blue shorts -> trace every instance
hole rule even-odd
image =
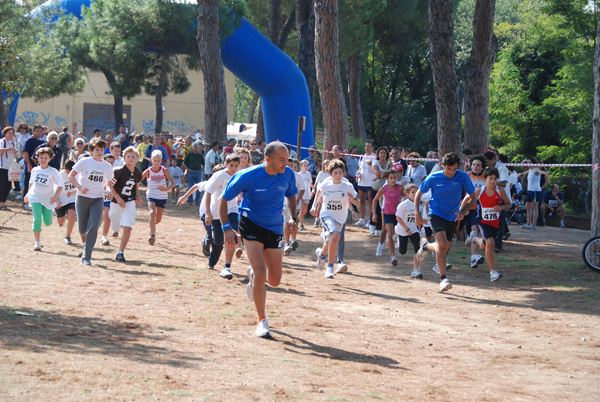
[[[108,201],[103,202],[103,206],[107,208],[110,208],[111,202],[110,200]]]
[[[384,225],[391,224],[395,225],[397,223],[397,219],[395,214],[383,214],[383,221]]]
[[[151,202],[155,203],[156,207],[158,208],[162,208],[164,209],[166,207],[167,199],[161,199],[149,198],[147,199],[149,203]]]
[[[527,191],[527,195],[526,202],[540,202],[542,198],[542,191]]]
[[[362,191],[367,193],[371,192],[372,188],[371,186],[360,186],[359,184],[358,189],[360,191]]]

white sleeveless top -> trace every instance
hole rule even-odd
[[[164,200],[168,199],[168,192],[159,190],[159,187],[167,187],[166,183],[165,170],[165,166],[160,166],[159,172],[153,172],[152,168],[148,168],[149,174],[147,179],[148,183],[148,190],[146,196],[148,198],[152,198],[160,200]]]

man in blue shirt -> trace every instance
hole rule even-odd
[[[161,145],[161,138],[159,134],[156,134],[151,145],[147,147],[144,153],[144,159],[150,162],[152,153],[155,150],[160,150],[162,154],[162,160],[161,165],[167,167],[168,167],[168,163],[170,159],[167,149]]]
[[[429,219],[436,239],[436,243],[429,243],[423,238],[417,255],[421,262],[425,258],[427,250],[436,253],[437,266],[440,276],[440,292],[451,290],[452,286],[445,275],[446,271],[447,255],[450,248],[452,239],[456,231],[458,221],[463,219],[468,212],[460,209],[460,204],[463,197],[463,191],[472,197],[476,191],[469,177],[465,172],[457,170],[461,160],[456,153],[448,153],[442,158],[441,163],[443,170],[430,174],[422,183],[415,197],[415,216],[416,224],[420,228],[423,222],[418,206],[420,205],[422,195],[431,190],[431,198],[429,202]]]
[[[237,233],[232,229],[228,219],[227,202],[234,199],[241,193],[243,197],[240,210],[239,232],[244,241],[247,255],[251,265],[248,269],[249,282],[247,292],[250,299],[254,301],[259,320],[255,336],[267,338],[271,337],[265,313],[266,290],[265,285],[267,281],[271,287],[279,286],[282,274],[282,252],[284,223],[289,229],[294,236],[297,230],[296,218],[291,218],[286,224],[282,214],[284,199],[287,198],[287,206],[291,217],[296,217],[296,196],[298,192],[295,182],[295,174],[288,166],[288,150],[282,142],[272,142],[265,148],[265,163],[238,172],[230,179],[225,190],[219,200],[219,214],[225,237],[225,246],[235,249]]]

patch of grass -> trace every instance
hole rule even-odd
[[[384,397],[376,394],[368,394],[364,396],[368,397],[366,398],[379,399],[384,399]]]
[[[267,317],[270,318],[276,318],[280,316],[277,314],[267,314]]]
[[[192,395],[188,392],[184,390],[172,390],[168,392],[167,395],[172,396],[180,396],[184,397],[186,396],[190,396]]]
[[[541,282],[533,280],[532,280],[527,283],[531,286],[537,286],[541,285]]]
[[[167,284],[172,285],[183,285],[183,282],[179,281],[174,281],[176,282],[170,282]]]

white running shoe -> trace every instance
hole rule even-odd
[[[249,281],[247,285],[247,295],[249,299],[253,301],[253,295],[252,291],[254,276],[252,267],[251,266],[247,268],[247,273]]]
[[[421,273],[420,269],[416,269],[418,270],[412,271],[411,275],[411,279],[422,279],[423,277],[422,273]]]
[[[73,244],[70,237],[69,238],[68,236],[64,238],[64,241],[66,245],[73,245]]]
[[[322,248],[318,247],[315,252],[317,257],[317,269],[324,269],[326,264],[326,260],[325,256],[322,256],[321,251],[322,253]]]
[[[107,246],[105,245],[110,245],[109,238],[108,240],[107,236],[102,236],[101,240],[101,244]]]
[[[482,255],[478,254],[473,254],[470,259],[470,264],[471,268],[477,268],[477,266],[482,264],[485,262],[485,258]]]
[[[15,200],[22,200],[23,198],[23,196],[19,194],[15,196]]]
[[[418,251],[417,252],[417,257],[418,261],[422,262],[425,258],[427,253],[427,250],[425,249],[428,243],[427,239],[425,238],[421,238],[420,241],[420,247]],[[437,263],[436,266],[437,268]]]
[[[490,272],[490,278],[491,282],[494,282],[502,278],[503,276],[504,275],[500,273],[495,270],[491,271]]]
[[[343,273],[347,272],[348,268],[347,263],[346,265],[343,261],[339,261],[339,264],[338,262],[336,273]]]
[[[292,245],[289,243],[285,245],[284,250],[284,254],[285,256],[289,256],[291,253],[293,249]]]
[[[526,224],[523,225],[519,228],[524,229],[531,229],[532,227],[532,225]]]
[[[238,258],[238,259],[242,257],[243,250],[241,249],[243,248],[236,248],[235,253],[236,258]]]
[[[255,333],[256,337],[264,338],[268,338],[271,337],[271,336],[267,319],[262,319],[259,323],[256,329]]]
[[[383,244],[379,244],[377,247],[375,256],[379,257],[382,256],[383,252],[383,246],[384,248]]]
[[[440,292],[444,292],[449,290],[452,289],[452,286],[448,278],[444,278],[440,283]]]
[[[219,275],[224,278],[229,280],[233,279],[233,275],[230,270],[230,268],[223,268]]]
[[[391,257],[391,263],[393,267],[394,265],[394,267],[398,265],[398,259],[394,256]]]
[[[364,219],[362,217],[361,219],[353,224],[353,226],[360,227],[364,227],[365,225],[366,224]]]
[[[314,225],[314,227],[319,227],[319,218],[315,218]]]
[[[435,273],[439,275],[440,274],[437,263],[432,267],[432,269]]]
[[[41,249],[41,243],[39,242],[34,242],[34,246],[33,250],[36,251],[41,251],[42,247]]]
[[[375,231],[375,225],[369,225],[369,232],[371,235],[375,235],[376,234]]]
[[[475,231],[472,231],[468,237],[466,238],[465,243],[466,247],[470,247],[474,240],[477,234]]]
[[[333,266],[331,265],[327,265],[324,276],[326,278],[334,278]]]

